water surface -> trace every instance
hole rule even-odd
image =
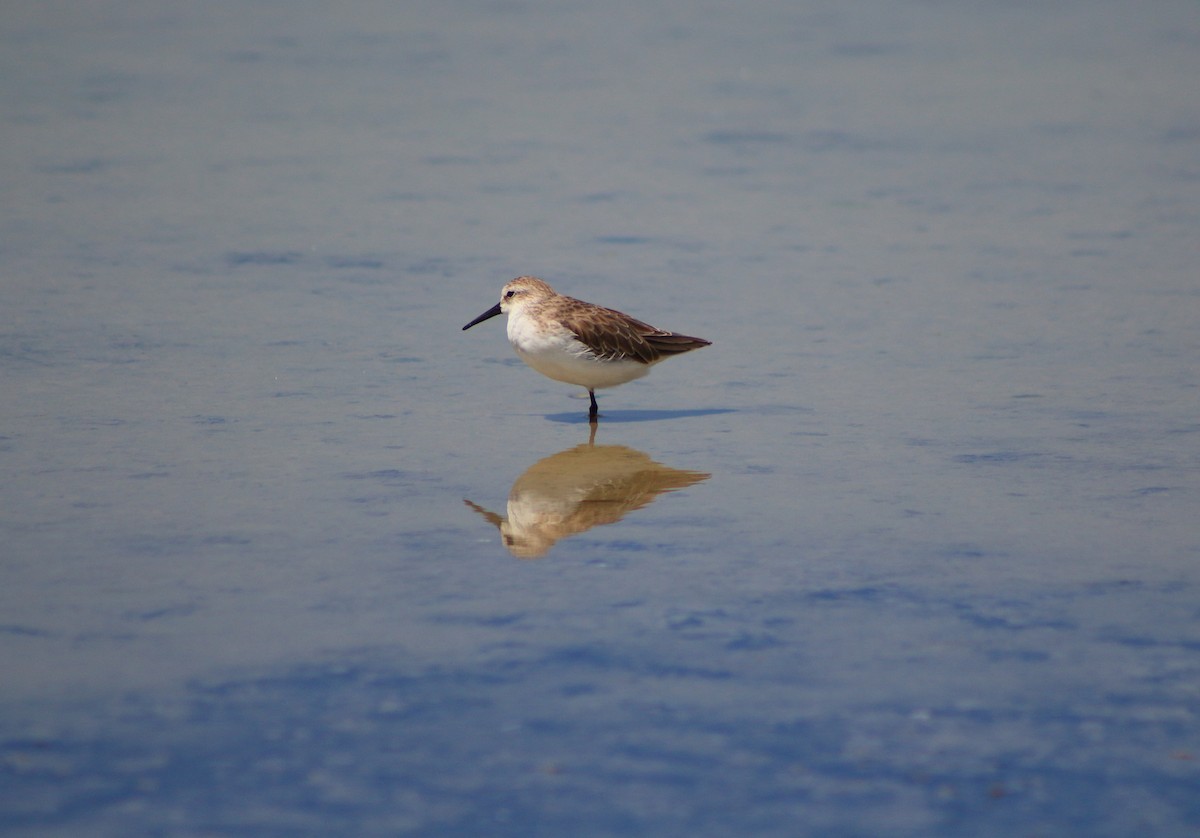
[[[1200,430],[1197,235],[1200,224],[1200,19],[1192,2],[1135,3],[413,3],[111,3],[11,5],[0,12],[0,268],[0,540],[0,827],[8,835],[1053,835],[1193,835],[1200,827]],[[579,394],[524,367],[506,345],[501,319],[460,331],[517,274],[539,274],[561,290],[714,343],[660,366],[646,379],[604,392],[594,436]]]

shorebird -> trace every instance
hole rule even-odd
[[[508,315],[507,335],[518,356],[533,369],[552,379],[586,387],[590,398],[589,420],[595,421],[599,414],[594,390],[618,385],[645,376],[653,365],[668,357],[710,345],[711,341],[655,328],[624,313],[556,293],[547,283],[537,277],[521,276],[507,283],[502,289],[500,302],[464,326],[464,330],[503,313]]]

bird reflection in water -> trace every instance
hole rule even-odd
[[[499,529],[503,545],[517,558],[530,559],[541,557],[561,539],[585,532],[594,527],[618,522],[627,514],[651,503],[662,493],[686,488],[709,478],[711,474],[670,468],[654,461],[645,453],[621,445],[594,445],[594,424],[590,441],[542,459],[531,466],[513,484],[507,501],[507,517],[503,517],[465,499],[465,503]]]

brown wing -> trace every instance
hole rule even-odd
[[[601,358],[635,360],[648,365],[666,357],[710,345],[711,341],[661,330],[614,310],[581,304],[560,316],[560,321],[582,342],[588,345]]]

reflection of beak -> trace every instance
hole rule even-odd
[[[499,302],[497,304],[467,324],[463,328],[464,331],[479,323],[501,314],[501,306]]]
[[[464,503],[469,507],[480,514],[493,525],[499,528],[503,522],[503,518],[470,501],[469,499],[464,499]]]

